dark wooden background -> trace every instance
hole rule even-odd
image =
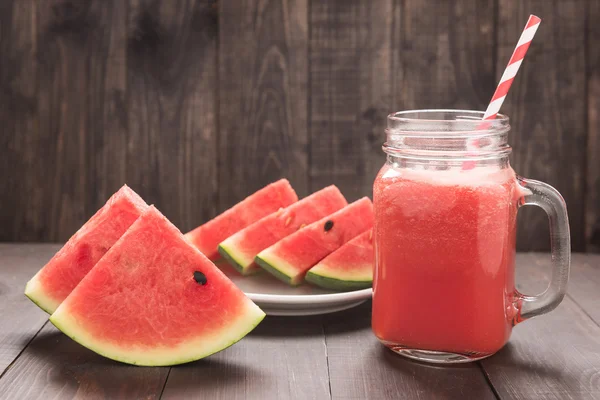
[[[551,183],[563,193],[569,207],[574,251],[600,250],[600,7],[599,0],[481,0],[459,1],[415,0],[185,0],[0,0],[0,241],[64,241],[125,182],[154,204],[184,231],[193,228],[265,184],[287,176],[301,196],[335,182],[350,200],[370,194],[373,178],[385,159],[381,150],[386,114],[402,109],[451,107],[484,110],[530,12],[544,20],[503,109],[512,119],[513,167],[522,175]],[[526,209],[520,216],[519,246],[523,251],[548,249],[547,221],[542,211]]]

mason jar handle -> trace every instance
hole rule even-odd
[[[540,207],[547,213],[549,221],[552,269],[552,276],[548,288],[541,294],[534,296],[525,295],[516,291],[518,313],[515,324],[535,316],[550,312],[560,304],[565,295],[569,276],[571,252],[570,247],[570,234],[566,204],[560,193],[554,188],[546,183],[517,177],[518,182],[523,190],[523,195],[519,201],[519,207],[523,206],[532,205]]]

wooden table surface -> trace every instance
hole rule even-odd
[[[526,322],[516,328],[508,345],[497,354],[481,362],[451,367],[438,367],[412,362],[390,352],[377,342],[370,329],[370,303],[341,313],[312,317],[268,317],[247,337],[235,345],[204,360],[176,367],[138,367],[117,363],[95,354],[66,337],[49,323],[46,315],[23,295],[25,283],[53,254],[60,246],[48,244],[0,244],[0,399],[159,399],[402,399],[600,399],[600,255],[574,255],[568,296],[556,310],[549,314]],[[522,291],[532,294],[543,290],[548,280],[548,254],[519,254],[517,260],[517,286]]]

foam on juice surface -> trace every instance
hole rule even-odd
[[[409,180],[439,186],[472,186],[476,187],[481,186],[502,184],[510,180],[515,180],[515,172],[510,168],[499,169],[498,167],[479,167],[468,170],[457,167],[445,170],[427,169],[400,169],[393,166],[386,166],[381,172],[381,180],[391,180],[392,183],[398,180]]]
[[[406,169],[399,169],[392,166],[387,166],[382,169],[374,187],[374,196],[380,200],[380,212],[393,218],[394,214],[399,212],[406,216],[415,216],[421,213],[436,215],[446,212],[464,201],[464,196],[468,193],[484,202],[479,209],[480,216],[485,219],[488,215],[495,214],[498,208],[502,209],[517,201],[523,194],[516,180],[514,171],[510,168],[500,169],[496,167],[480,167],[470,170],[464,170],[459,167],[446,170]]]

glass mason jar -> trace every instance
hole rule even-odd
[[[510,166],[508,157],[511,151],[506,139],[510,129],[508,116],[500,115],[495,120],[482,122],[483,112],[451,110],[419,110],[399,112],[388,116],[387,140],[383,147],[388,159],[375,180],[373,197],[375,217],[374,231],[375,263],[372,327],[379,340],[395,352],[422,361],[448,363],[473,361],[492,355],[508,341],[513,326],[527,319],[550,311],[558,305],[565,295],[570,263],[570,239],[566,205],[560,194],[549,185],[517,176]],[[514,282],[517,209],[525,205],[537,205],[547,213],[550,221],[553,274],[549,288],[540,295],[530,296],[518,293]]]

